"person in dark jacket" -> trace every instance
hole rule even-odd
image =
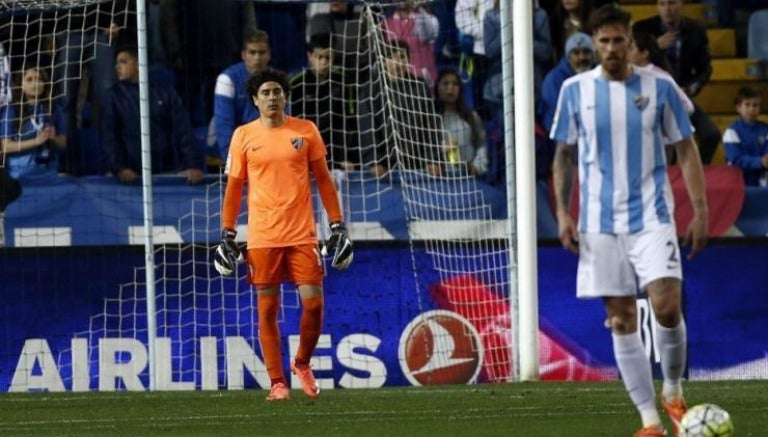
[[[562,59],[545,77],[542,83],[541,98],[537,107],[537,114],[547,132],[551,129],[561,87],[564,81],[570,77],[590,69],[594,66],[595,60],[594,49],[592,38],[585,33],[577,32],[569,37],[565,46],[566,53]]]
[[[633,31],[650,33],[656,37],[659,47],[665,54],[671,65],[671,73],[677,84],[693,99],[709,81],[712,73],[711,57],[706,29],[699,21],[682,16],[683,0],[657,0],[658,15],[637,22],[633,27]],[[691,117],[699,142],[699,153],[704,164],[710,164],[721,139],[720,131],[708,115],[697,104]]]
[[[116,58],[116,71],[119,82],[112,86],[106,94],[102,107],[102,115],[100,121],[100,136],[107,167],[121,182],[130,183],[139,179],[142,166],[138,71],[138,57],[135,48],[124,48],[118,51]],[[189,183],[199,183],[203,177],[203,166],[202,151],[194,144],[191,126],[188,114],[175,90],[171,86],[157,83],[152,83],[149,88],[149,113],[151,137],[152,173],[164,173],[183,172]]]
[[[352,88],[348,86],[342,71],[333,65],[330,34],[318,34],[312,36],[307,46],[308,67],[291,77],[290,109],[293,116],[304,118],[314,122],[320,131],[322,138],[329,148],[328,161],[331,168],[353,170],[360,165],[359,149],[356,145],[356,107]]]
[[[386,47],[384,58],[373,74],[372,86],[363,88],[360,93],[359,103],[360,143],[363,165],[376,178],[384,177],[394,167],[409,171],[424,171],[433,176],[441,175],[440,163],[442,147],[434,133],[441,131],[441,117],[432,110],[432,96],[425,82],[410,72],[409,47],[404,41],[395,40]],[[386,90],[381,83],[387,83]]]

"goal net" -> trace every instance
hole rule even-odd
[[[300,72],[292,76],[293,91],[300,90],[305,99],[291,104],[292,114],[315,120],[328,144],[329,160],[342,200],[347,225],[358,250],[354,267],[380,275],[345,283],[344,273],[329,271],[326,283],[327,318],[318,349],[335,348],[335,356],[314,356],[312,366],[321,372],[341,365],[353,370],[336,379],[319,378],[319,387],[377,387],[391,382],[419,385],[508,381],[513,380],[511,275],[514,267],[504,192],[484,182],[489,159],[482,122],[471,110],[440,112],[438,75],[412,64],[418,54],[398,37],[397,23],[390,21],[393,5],[368,4],[328,28],[334,67],[330,80],[321,83],[305,81]],[[173,224],[153,230],[157,245],[154,253],[157,327],[154,357],[147,350],[148,338],[145,272],[141,267],[102,303],[55,360],[65,388],[75,390],[141,390],[148,387],[147,362],[155,360],[155,388],[179,390],[268,387],[269,381],[258,345],[258,323],[253,290],[246,284],[243,267],[237,280],[220,278],[211,267],[211,246],[218,240],[223,178],[214,178],[179,210],[184,212]],[[291,287],[282,288],[281,330],[284,334],[285,356],[293,356],[298,348],[299,297]],[[394,241],[393,248],[406,250],[407,265],[393,265],[409,271],[397,286],[380,285],[399,273],[375,265],[391,266],[378,251],[367,256],[367,242],[380,243]],[[47,8],[41,14],[29,4],[28,17],[70,14],[79,8]],[[400,336],[398,345],[381,344],[381,339],[403,325],[411,337]],[[367,332],[345,333],[356,318],[370,318]],[[365,307],[381,301],[396,313],[386,314]],[[457,87],[467,96],[466,76],[459,71]],[[327,219],[318,212],[319,234],[325,234]],[[246,217],[242,212],[238,237],[244,242]],[[86,2],[87,7],[105,8],[102,2]],[[177,238],[164,238],[164,229],[170,229]],[[95,37],[80,47],[100,44]],[[77,63],[78,69],[90,59],[84,56]],[[386,374],[401,370],[402,379]],[[32,343],[30,352],[45,350]],[[56,28],[40,35],[57,35]],[[323,211],[316,198],[316,211]]]
[[[90,114],[93,109],[88,101],[97,101],[103,91],[114,82],[114,41],[127,33],[135,32],[129,18],[133,14],[127,7],[127,1],[83,0],[18,0],[0,2],[0,85],[1,135],[4,142],[0,165],[14,178],[31,175],[80,172],[78,162],[86,157],[78,147],[74,133],[83,123],[83,113]],[[87,99],[90,87],[93,99]]]

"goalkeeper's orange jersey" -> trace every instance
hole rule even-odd
[[[312,205],[310,175],[310,161],[321,159],[326,172],[325,162],[326,148],[315,124],[307,120],[286,116],[286,122],[278,127],[267,127],[258,119],[237,128],[233,134],[225,171],[228,176],[247,182],[248,223],[247,232],[247,248],[279,247],[317,243],[316,227]],[[226,217],[227,205],[223,205],[223,220],[225,226],[233,225],[236,217]],[[340,212],[335,204],[330,212],[331,219],[340,219]],[[240,195],[225,196],[225,201],[240,204]],[[238,211],[238,207],[228,210]],[[321,191],[327,187],[320,187]]]

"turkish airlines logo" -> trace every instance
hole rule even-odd
[[[399,361],[404,374],[412,385],[470,384],[475,382],[482,367],[483,347],[481,339],[475,327],[465,318],[454,312],[445,310],[434,310],[420,314],[406,326],[401,336],[399,346]]]

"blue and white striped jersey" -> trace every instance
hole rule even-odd
[[[664,142],[674,143],[691,136],[694,130],[671,78],[636,68],[626,81],[609,81],[602,76],[602,66],[594,69],[567,79],[562,85],[550,137],[558,142],[578,146],[579,202],[579,232],[584,233],[605,233],[609,234],[634,233],[661,223],[674,224],[672,191],[667,177]]]

